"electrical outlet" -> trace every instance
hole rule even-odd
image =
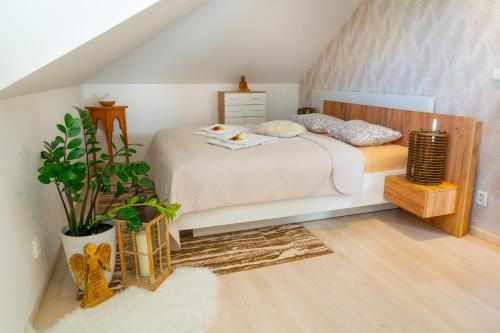
[[[41,251],[41,244],[38,236],[34,236],[32,242],[32,254],[34,259],[38,259],[40,257]]]
[[[488,193],[483,191],[478,190],[476,193],[476,203],[481,206],[486,207],[487,207],[488,197]]]

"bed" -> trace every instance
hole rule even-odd
[[[276,223],[275,219],[294,216],[294,222],[300,215],[302,220],[308,219],[304,214],[337,211],[343,210],[345,214],[359,212],[352,209],[363,207],[367,211],[394,208],[383,200],[383,180],[386,174],[402,173],[406,166],[407,147],[389,144],[383,146],[357,148],[327,136],[308,132],[295,138],[282,138],[276,143],[235,151],[207,144],[207,138],[193,134],[197,127],[163,129],[154,136],[146,157],[151,166],[157,194],[162,198],[167,197],[173,202],[178,202],[182,205],[178,219],[173,223],[172,233],[175,243],[179,242],[178,234],[180,230],[193,229],[197,235],[229,230],[227,226],[250,227],[256,226],[241,223],[253,221]]]

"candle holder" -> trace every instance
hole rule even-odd
[[[173,269],[171,265],[169,233],[168,232],[168,220],[163,214],[158,214],[149,221],[144,223],[139,232],[129,232],[126,228],[125,222],[120,220],[116,221],[119,252],[122,276],[122,284],[125,286],[134,285],[148,290],[153,291],[172,273]]]
[[[446,132],[433,129],[422,129],[417,131],[412,131],[409,136],[409,146],[406,178],[412,182],[423,185],[439,185],[444,181],[445,175],[448,135]]]

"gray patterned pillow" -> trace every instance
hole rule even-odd
[[[291,120],[302,125],[309,131],[321,134],[327,133],[326,129],[329,127],[333,128],[337,127],[345,121],[338,118],[323,114],[319,113],[313,113],[311,114],[297,115],[293,115]]]
[[[399,132],[383,126],[372,124],[362,120],[351,120],[343,122],[340,126],[335,126],[327,128],[328,134],[336,139],[355,146],[376,146],[391,142],[398,139],[403,135]]]

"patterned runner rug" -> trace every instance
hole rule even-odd
[[[288,224],[235,232],[197,237],[189,235],[182,235],[181,240],[182,251],[172,252],[172,266],[193,266],[206,267],[219,275],[273,265],[332,253],[334,252],[301,224]]]

